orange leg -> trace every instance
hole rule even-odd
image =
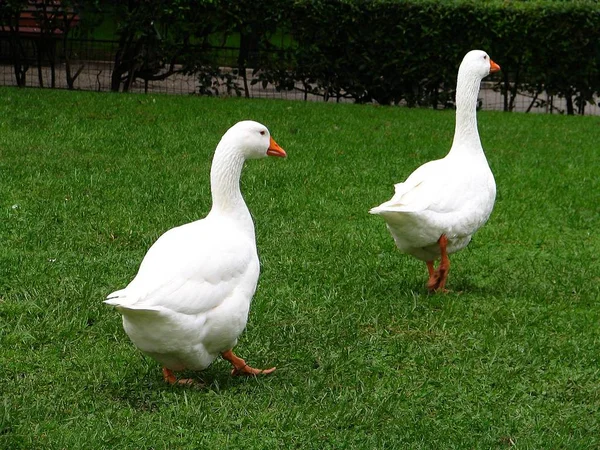
[[[245,361],[237,356],[233,353],[232,349],[226,351],[221,353],[222,357],[231,363],[234,367],[231,373],[232,376],[241,375],[248,375],[269,374],[273,372],[276,368],[274,367],[267,369],[262,370],[253,368],[247,365]]]
[[[195,384],[194,380],[190,379],[180,379],[179,381],[171,370],[165,367],[164,366],[162,370],[163,372],[163,377],[166,382],[172,385],[176,384],[185,385],[191,385]]]
[[[433,267],[433,262],[430,266],[428,261],[428,269],[430,270],[430,278],[427,285],[430,292],[436,292],[445,291],[445,287],[450,267],[450,261],[447,252],[447,245],[448,241],[446,236],[442,235],[438,241],[440,247],[441,261],[439,266],[432,276],[431,271]]]
[[[448,241],[446,236],[442,235],[438,241],[440,246],[441,254],[441,260],[440,264],[438,268],[439,280],[440,280],[436,291],[443,291],[447,280],[448,274],[450,267],[450,261],[448,257],[447,250],[447,245]]]
[[[435,271],[434,268],[434,262],[432,261],[428,261],[426,262],[429,275],[429,279],[427,284],[428,286],[434,283],[435,283],[434,276]]]

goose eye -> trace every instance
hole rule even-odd
[[[487,59],[487,55],[484,55],[483,57],[486,61]]]
[[[263,129],[261,132],[260,130],[260,134],[264,136],[266,133]]]

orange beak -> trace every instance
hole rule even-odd
[[[490,73],[492,73],[497,72],[501,70],[500,66],[497,64],[490,58]]]
[[[267,151],[267,155],[271,156],[284,157],[284,159],[287,155],[285,151],[278,145],[272,137],[270,137],[270,143],[269,147]]]

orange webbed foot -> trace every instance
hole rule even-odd
[[[231,363],[234,367],[231,372],[231,376],[238,376],[243,375],[247,376],[266,375],[271,373],[275,371],[277,367],[273,367],[268,369],[256,369],[250,366],[242,359],[236,356],[231,349],[222,353],[222,357]]]
[[[191,386],[197,384],[194,380],[190,378],[182,379],[177,379],[174,373],[169,369],[165,367],[162,368],[163,373],[163,377],[166,382],[172,385],[180,385]]]
[[[245,364],[241,369],[234,367],[231,372],[231,376],[240,376],[245,375],[243,376],[262,375],[266,375],[271,373],[275,371],[277,367],[273,367],[268,369],[256,369]]]

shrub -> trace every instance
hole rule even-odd
[[[533,107],[542,91],[566,99],[567,114],[584,113],[585,105],[600,94],[600,3],[596,0],[553,1],[547,0],[515,1],[501,0],[263,0],[260,5],[247,0],[179,0],[161,1],[73,0],[65,3],[80,7],[86,3],[115,12],[119,45],[115,56],[112,90],[126,90],[135,79],[159,80],[178,72],[197,74],[200,92],[211,93],[224,84],[228,91],[249,96],[246,68],[252,68],[255,76],[253,82],[272,83],[280,90],[298,90],[323,96],[325,100],[346,97],[360,103],[427,105],[435,108],[452,106],[458,64],[465,53],[474,47],[486,50],[502,67],[502,72],[491,78],[504,96],[504,110],[512,111],[517,92],[531,95]],[[0,5],[0,19],[7,24],[15,15],[15,5],[27,4],[28,0],[11,0]],[[218,49],[233,44],[238,52],[233,61],[224,62]],[[222,65],[232,66],[234,71],[222,71]]]
[[[543,91],[566,98],[568,113],[572,114],[575,103],[583,113],[583,106],[600,92],[600,5],[595,1],[562,2],[541,0],[528,2],[483,1],[380,0],[368,2],[361,1],[297,0],[287,15],[289,29],[295,44],[286,50],[287,73],[280,67],[266,67],[270,80],[283,88],[291,88],[291,78],[312,92],[319,91],[326,97],[347,96],[358,102],[376,101],[385,105],[404,101],[409,105],[447,106],[452,99],[458,63],[467,51],[474,48],[486,49],[504,67],[497,86],[505,96],[505,110],[513,110],[516,92],[529,92],[534,100]]]

